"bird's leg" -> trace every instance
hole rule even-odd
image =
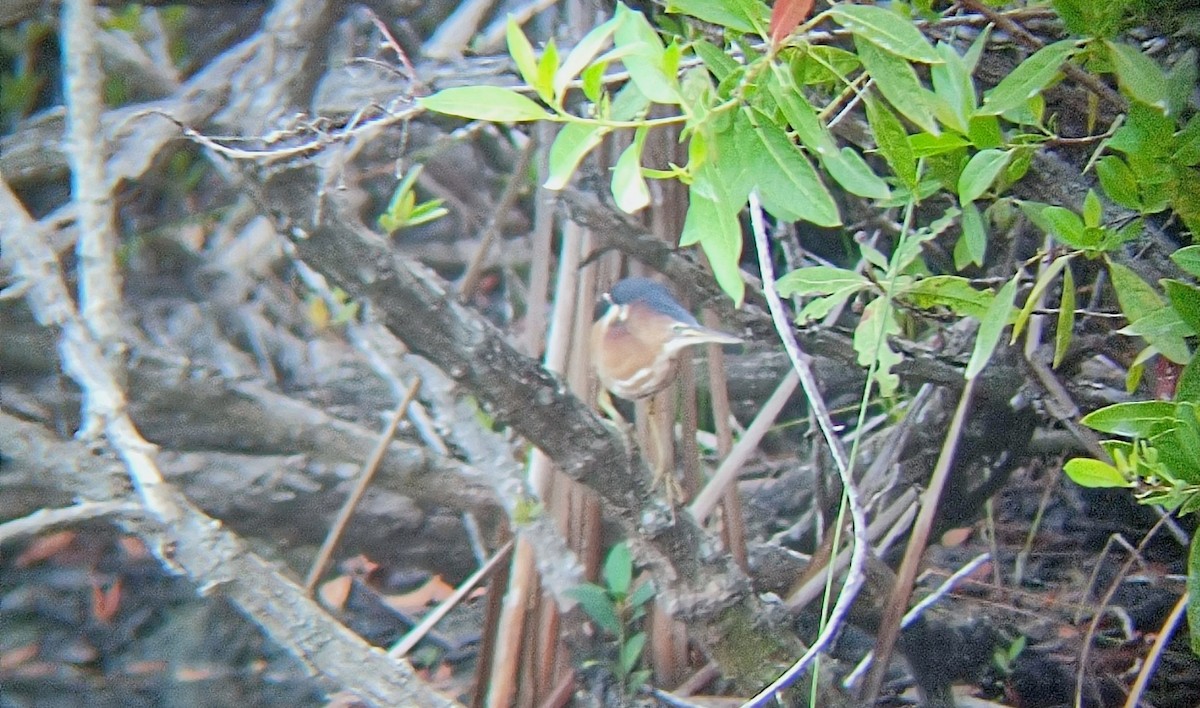
[[[649,441],[652,448],[653,471],[652,483],[655,490],[661,487],[664,498],[673,512],[676,504],[682,501],[682,490],[676,478],[668,457],[670,446],[669,440],[666,436],[671,434],[672,426],[669,421],[663,426],[664,419],[658,414],[656,402],[659,396],[655,395],[649,399],[647,409],[649,424]]]
[[[633,457],[633,427],[620,413],[617,409],[608,390],[601,386],[597,395],[597,405],[599,409],[611,422],[616,429],[624,444],[626,457]]]

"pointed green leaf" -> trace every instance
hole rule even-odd
[[[551,38],[546,44],[537,66],[537,81],[536,86],[539,92],[553,92],[554,78],[559,69],[559,57],[555,40]]]
[[[628,544],[622,542],[613,546],[607,556],[603,571],[603,576],[608,589],[613,595],[624,596],[629,592],[632,582],[633,561]]]
[[[1063,40],[1044,47],[1029,57],[1005,77],[986,97],[980,112],[992,115],[997,115],[1018,107],[1041,92],[1058,74],[1061,66],[1078,50],[1077,40]]]
[[[1200,656],[1200,533],[1194,533],[1191,542],[1188,559],[1187,576],[1187,590],[1189,594],[1189,602],[1187,610],[1187,617],[1190,630],[1190,647],[1194,655]]]
[[[969,133],[969,124],[976,106],[975,89],[967,66],[951,45],[939,41],[936,49],[943,63],[931,66],[930,71],[934,92],[947,109],[945,113],[939,112],[939,120],[963,134]]]
[[[965,252],[970,262],[982,267],[986,255],[987,237],[987,232],[983,217],[974,202],[967,202],[962,205],[962,225],[963,233],[962,238],[965,248]],[[961,267],[965,267],[965,262]]]
[[[1064,467],[1064,471],[1070,479],[1080,486],[1091,488],[1118,488],[1131,487],[1132,483],[1124,478],[1120,471],[1113,466],[1095,459],[1083,458],[1075,458],[1068,461]]]
[[[1085,198],[1082,214],[1084,225],[1088,228],[1097,228],[1101,226],[1102,214],[1102,207],[1098,197],[1093,189],[1089,189]]]
[[[1086,248],[1088,244],[1085,233],[1085,228],[1081,218],[1071,210],[1057,206],[1049,206],[1042,210],[1041,215],[1050,226],[1049,233],[1066,245],[1076,248]]]
[[[539,86],[537,68],[538,64],[532,46],[520,26],[510,14],[506,27],[506,34],[508,49],[523,79],[527,85],[534,88],[544,100],[549,100],[552,95],[548,87]]]
[[[1186,325],[1192,330],[1192,334],[1200,334],[1200,288],[1177,280],[1167,279],[1161,281],[1172,306]]]
[[[561,102],[564,96],[569,83],[577,77],[607,45],[616,29],[617,21],[615,17],[591,29],[571,50],[554,76],[553,83],[553,94],[556,100]]]
[[[806,296],[817,294],[827,295],[843,289],[867,289],[871,284],[869,280],[855,271],[829,266],[812,266],[795,269],[777,280],[776,287],[781,297]]]
[[[889,199],[892,195],[887,182],[877,175],[860,155],[851,147],[843,147],[841,150],[823,159],[823,165],[836,182],[852,194],[869,199],[882,200]]]
[[[937,64],[942,60],[929,42],[909,19],[887,9],[871,5],[857,5],[839,2],[828,11],[828,15],[836,22],[851,31],[857,37],[863,38],[894,55],[926,64]]]
[[[1129,268],[1110,259],[1106,259],[1112,284],[1122,312],[1130,322],[1135,322],[1145,316],[1162,309],[1164,304],[1153,288]]]
[[[1200,278],[1200,245],[1194,245],[1179,249],[1171,255],[1171,259],[1182,269],[1192,275]]]
[[[603,126],[581,123],[570,123],[562,127],[551,146],[549,156],[549,175],[544,186],[548,189],[559,190],[566,186],[574,174],[579,164],[589,152],[597,146],[610,129]]]
[[[1155,61],[1130,45],[1110,40],[1106,40],[1119,84],[1124,93],[1137,100],[1164,111],[1167,107],[1167,86],[1165,72]]]
[[[992,149],[978,151],[968,162],[959,178],[958,187],[960,203],[965,204],[974,201],[984,194],[1007,165],[1011,158],[1012,152]]]
[[[899,295],[919,309],[930,310],[937,306],[946,307],[958,315],[974,317],[978,319],[985,317],[988,308],[994,299],[994,295],[989,291],[976,290],[967,279],[957,276],[942,275],[924,277],[917,280]]]
[[[1021,276],[1020,271],[1002,287],[981,320],[973,351],[968,363],[964,376],[968,380],[974,379],[986,366],[993,354],[1013,309],[1017,286]]]
[[[1136,401],[1110,405],[1084,416],[1080,423],[1100,432],[1128,437],[1149,437],[1161,423],[1174,419],[1175,404],[1167,401]]]
[[[718,83],[722,82],[741,68],[738,62],[715,45],[707,40],[699,39],[692,46],[693,50],[712,74]]]
[[[921,84],[911,64],[896,55],[888,53],[870,42],[856,37],[856,46],[860,60],[880,91],[893,107],[923,130],[933,134],[939,134],[940,130],[929,106],[927,96],[929,92]]]
[[[792,221],[804,220],[822,226],[835,226],[841,223],[836,204],[811,165],[781,129],[768,120],[763,120],[754,129],[759,141],[752,163],[757,165],[756,182],[764,206],[773,216]]]
[[[739,263],[743,246],[742,233],[738,215],[744,203],[732,203],[717,171],[707,162],[697,174],[689,194],[689,205],[680,239],[680,245],[685,246],[699,243],[708,259],[718,285],[730,296],[736,306],[740,306],[745,296],[745,284],[741,277]]]
[[[903,125],[886,105],[874,98],[871,94],[866,94],[866,110],[869,124],[876,141],[878,148],[901,182],[911,190],[915,190],[917,185],[917,160]]]
[[[642,174],[640,163],[647,129],[643,127],[636,131],[634,140],[622,153],[614,167],[611,183],[611,190],[617,206],[627,213],[635,213],[650,204],[650,193],[645,179]]]
[[[1096,171],[1103,189],[1108,197],[1118,204],[1127,208],[1141,210],[1141,204],[1137,179],[1124,161],[1116,155],[1107,155],[1096,163]]]
[[[675,76],[665,72],[666,50],[660,37],[641,12],[630,9],[623,4],[618,4],[616,14],[617,25],[614,35],[617,48],[634,47],[634,52],[624,57],[622,61],[629,72],[632,81],[644,95],[654,102],[665,104],[678,104],[680,99]]]
[[[586,583],[568,590],[567,594],[578,602],[585,613],[602,629],[614,635],[620,634],[621,624],[617,616],[613,602],[607,591],[600,586],[590,583]]]
[[[1192,333],[1191,328],[1182,320],[1173,307],[1162,307],[1144,316],[1117,331],[1123,335],[1141,337],[1156,350],[1175,363],[1184,364],[1191,360],[1192,354],[1185,339]]]
[[[623,672],[627,674],[633,671],[641,656],[647,637],[646,633],[642,632],[638,632],[631,636],[619,650],[621,654],[619,658]]]
[[[722,0],[668,0],[666,11],[670,13],[683,13],[710,23],[748,34],[757,32],[767,26],[767,13],[765,3],[729,2]]]
[[[548,119],[552,116],[537,103],[511,89],[492,86],[466,86],[445,89],[426,97],[418,99],[419,105],[429,111],[471,119],[496,122],[524,122]]]
[[[1072,336],[1075,320],[1076,295],[1073,274],[1069,266],[1063,270],[1063,279],[1062,294],[1057,321],[1057,326],[1055,340],[1055,349],[1052,366],[1057,369],[1068,351]]]
[[[1018,314],[1014,323],[1010,344],[1015,343],[1024,327],[1034,308],[1045,291],[1067,264],[1070,258],[1060,257],[1053,261],[1049,267],[1043,270],[1030,293],[1024,305]]]
[[[892,368],[902,362],[903,357],[892,348],[889,336],[901,336],[901,330],[891,306],[886,298],[876,298],[865,306],[859,323],[854,332],[853,343],[858,363],[865,367],[869,367],[874,363],[876,368],[873,378],[879,389],[880,395],[885,397],[893,395],[899,384],[899,377],[892,372]]]

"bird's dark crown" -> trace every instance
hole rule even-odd
[[[643,278],[627,278],[615,284],[609,294],[612,303],[620,307],[637,303],[648,307],[656,312],[682,323],[694,326],[698,325],[697,319],[675,300],[668,289],[658,282]]]

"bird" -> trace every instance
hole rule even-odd
[[[607,394],[633,401],[650,397],[668,387],[674,380],[680,354],[690,346],[707,343],[736,344],[744,341],[739,337],[704,326],[674,298],[665,286],[651,279],[631,277],[618,282],[603,296],[591,334],[591,359],[601,385],[600,408],[614,420],[624,423]],[[656,453],[655,482],[667,485],[668,496],[672,496],[674,478],[667,473],[664,456]]]
[[[702,326],[689,311],[677,302],[665,286],[655,281],[643,278],[627,278],[617,283],[603,297],[602,313],[593,325],[591,336],[592,358],[598,377],[605,389],[623,399],[634,400],[648,397],[664,389],[672,382],[680,353],[689,346],[708,343],[729,344],[742,343],[742,338]]]

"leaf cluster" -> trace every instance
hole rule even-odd
[[[608,664],[623,692],[634,693],[649,680],[650,669],[638,669],[647,638],[646,633],[637,629],[655,592],[653,583],[646,581],[633,587],[633,561],[628,545],[623,542],[613,546],[606,558],[603,570],[604,586],[586,582],[568,592],[578,602],[585,613],[605,632],[615,638],[617,657]]]

